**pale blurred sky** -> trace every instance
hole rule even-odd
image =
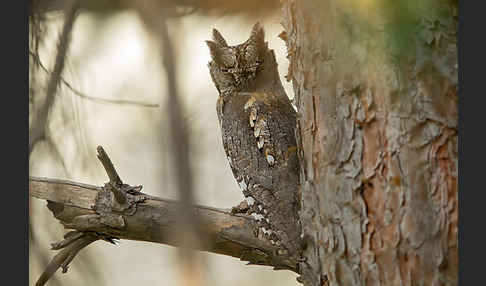
[[[131,185],[142,184],[146,193],[166,198],[176,198],[177,193],[173,186],[167,138],[160,140],[159,132],[166,132],[165,122],[161,123],[165,110],[163,106],[166,95],[165,73],[160,66],[157,44],[134,13],[126,12],[104,21],[90,15],[81,14],[76,22],[64,76],[77,89],[90,96],[115,99],[128,99],[161,104],[160,108],[153,108],[103,104],[86,101],[74,95],[66,88],[61,88],[50,128],[64,158],[69,175],[63,173],[58,161],[52,158],[45,145],[40,145],[31,156],[31,175],[67,179],[101,186],[107,179],[102,167],[95,155],[96,145],[101,145],[107,150],[123,180]],[[223,151],[215,108],[217,94],[208,71],[209,52],[204,41],[211,38],[211,28],[217,28],[230,44],[238,44],[247,39],[254,21],[244,21],[234,17],[210,18],[192,15],[170,21],[178,64],[178,84],[181,97],[186,104],[187,120],[191,129],[196,200],[198,204],[226,208],[236,205],[243,197],[232,175]],[[176,249],[165,245],[122,240],[118,247],[99,241],[82,251],[72,264],[67,274],[56,273],[62,285],[94,285],[80,258],[89,255],[93,256],[102,279],[97,285],[177,285]],[[298,285],[295,274],[288,271],[273,271],[270,267],[248,266],[237,259],[220,255],[198,252],[197,256],[205,261],[205,280],[202,285]],[[36,232],[40,234],[39,244],[50,259],[55,254],[49,250],[51,242],[60,240],[65,231],[47,209],[45,201],[34,199],[32,213]],[[283,30],[277,12],[275,17],[260,20],[266,31],[266,39],[275,51],[282,82],[289,96],[293,97],[292,85],[283,79],[288,67],[285,43],[276,36]],[[53,29],[40,56],[47,66],[52,66],[56,38],[60,30]],[[30,285],[34,284],[42,270],[36,260],[30,258]],[[63,23],[58,15],[51,15],[53,25]]]

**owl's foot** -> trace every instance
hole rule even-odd
[[[249,208],[248,204],[246,200],[244,200],[237,205],[238,206],[232,207],[231,212],[233,214],[242,213],[246,213]]]

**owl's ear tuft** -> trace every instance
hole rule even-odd
[[[226,41],[218,30],[214,29],[213,30],[213,41],[224,47],[228,47],[228,45]]]
[[[264,31],[259,22],[257,22],[252,28],[249,40],[250,43],[260,50],[263,51],[265,47],[265,44],[264,39],[265,35]]]
[[[229,48],[228,47],[224,47],[213,41],[205,41],[209,48],[210,52],[210,54],[212,59],[216,64],[228,67],[231,67],[235,65],[234,61],[235,61],[233,54]]]
[[[219,52],[219,48],[217,44],[215,42],[207,40],[208,41],[205,41],[210,51],[211,58],[214,60],[218,57]]]
[[[267,46],[264,40],[264,31],[258,21],[253,27],[249,38],[247,41],[247,52],[245,55],[248,62],[261,62],[265,55],[267,48]]]

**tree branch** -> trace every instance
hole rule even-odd
[[[93,208],[97,203],[99,193],[103,191],[102,187],[94,186],[70,181],[35,177],[30,177],[29,191],[31,197],[48,200],[48,207],[54,215],[66,228],[75,229],[79,231],[91,231],[105,235],[122,239],[145,241],[176,246],[180,246],[178,236],[183,227],[177,224],[178,202],[147,195],[144,195],[145,201],[136,203],[136,210],[132,213],[124,212],[121,216],[121,222],[118,227],[100,222],[99,216],[120,216],[120,212],[115,207],[108,214],[99,214]],[[232,215],[229,209],[219,209],[202,206],[192,206],[192,213],[200,219],[198,229],[206,240],[200,244],[198,250],[206,251],[235,257],[253,264],[273,266],[277,269],[288,269],[294,271],[295,262],[290,263],[281,259],[277,253],[277,248],[265,240],[255,236],[254,231],[258,227],[253,218],[245,215]]]
[[[54,257],[48,265],[47,267],[35,284],[37,286],[43,286],[52,276],[61,266],[63,273],[67,272],[68,265],[74,258],[77,253],[82,249],[93,242],[99,239],[98,236],[88,233],[75,232],[75,235],[68,235],[74,232],[71,232],[65,235],[66,239],[60,243],[52,244],[52,249],[56,249],[65,248],[56,255]]]

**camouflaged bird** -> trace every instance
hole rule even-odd
[[[209,48],[212,60],[208,64],[211,76],[219,95],[216,109],[221,129],[223,146],[234,176],[245,197],[244,201],[232,209],[232,213],[247,213],[257,221],[256,235],[271,242],[279,254],[295,256],[300,233],[297,215],[299,207],[297,194],[299,177],[297,150],[295,137],[296,113],[282,86],[278,72],[274,52],[268,48],[268,44],[264,40],[264,30],[258,23],[253,26],[249,39],[242,44],[230,46],[217,30],[213,28],[213,41],[206,41]]]

